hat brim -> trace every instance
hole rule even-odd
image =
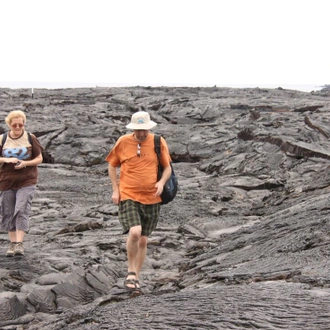
[[[126,126],[127,129],[140,130],[148,130],[154,128],[157,124],[157,123],[150,120],[150,122],[146,124],[143,124],[131,123]]]

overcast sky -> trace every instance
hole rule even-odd
[[[306,84],[324,85],[330,83],[329,8],[326,0],[131,0],[6,0],[0,2],[1,17],[0,22],[1,35],[0,66],[0,87],[10,83],[31,84],[42,83],[65,84],[118,85],[133,86],[137,85],[156,86],[216,86],[251,84],[263,85]]]

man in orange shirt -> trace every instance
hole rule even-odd
[[[150,115],[146,112],[140,111],[132,114],[131,123],[125,127],[133,130],[133,133],[121,136],[117,141],[115,145],[106,158],[108,164],[108,171],[112,186],[112,202],[119,205],[119,220],[123,228],[123,235],[128,233],[127,246],[128,271],[124,283],[125,288],[134,293],[140,293],[139,275],[146,256],[148,237],[156,227],[159,218],[161,197],[164,185],[171,175],[170,157],[168,147],[166,141],[161,137],[161,157],[160,162],[164,169],[161,179],[157,181],[158,159],[154,147],[154,135],[148,131],[153,128],[158,124],[150,119]],[[117,176],[117,167],[120,167],[120,171],[119,182]]]

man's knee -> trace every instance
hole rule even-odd
[[[142,228],[141,226],[134,226],[130,228],[129,233],[130,238],[135,241],[140,240],[141,236]]]

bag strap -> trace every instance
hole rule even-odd
[[[2,137],[2,147],[3,147],[7,138],[7,132],[5,132]]]
[[[27,131],[29,143],[32,145],[33,145],[33,141],[30,133],[28,132]]]
[[[154,146],[155,152],[157,155],[158,159],[162,158],[161,157],[161,153],[160,140],[161,136],[155,134],[154,137]]]

